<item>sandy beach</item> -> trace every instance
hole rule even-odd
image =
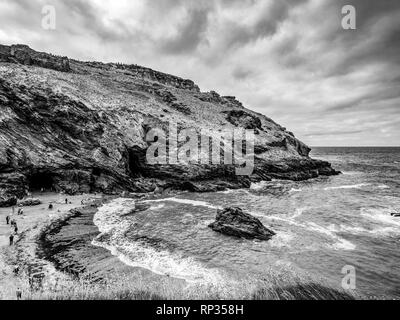
[[[23,291],[23,298],[28,293],[24,292],[30,287],[25,278],[26,274],[43,274],[48,280],[65,277],[66,275],[56,270],[52,264],[44,259],[39,258],[37,254],[37,242],[42,230],[55,221],[66,218],[71,214],[70,210],[76,208],[82,207],[81,201],[88,198],[88,195],[67,196],[53,193],[42,193],[38,194],[33,194],[32,197],[38,198],[43,202],[38,206],[24,207],[24,215],[16,215],[17,209],[15,207],[15,213],[11,217],[17,222],[18,228],[18,234],[14,237],[14,246],[9,246],[9,236],[12,230],[10,226],[6,224],[6,216],[12,214],[12,208],[0,208],[0,299],[16,299],[16,290],[19,286]],[[14,275],[13,270],[17,264],[20,269],[19,275]],[[49,209],[49,203],[53,203],[53,210]],[[68,199],[68,204],[64,203],[66,198]],[[90,198],[94,198],[91,194]]]
[[[32,198],[38,198],[43,202],[39,205],[24,208],[24,215],[17,216],[17,206],[12,216],[12,208],[0,208],[0,300],[16,300],[16,292],[19,287],[22,291],[22,299],[57,299],[60,295],[64,300],[71,290],[73,298],[78,298],[83,290],[98,297],[101,290],[96,285],[99,281],[103,284],[116,283],[115,290],[120,290],[121,282],[130,289],[137,289],[134,294],[138,294],[138,299],[146,299],[159,298],[152,292],[162,292],[168,294],[174,288],[181,292],[183,281],[157,275],[145,269],[128,266],[108,250],[93,245],[92,241],[99,233],[98,229],[93,222],[93,217],[97,210],[97,206],[82,205],[81,200],[106,199],[100,195],[88,195],[68,196],[52,193],[32,194]],[[7,214],[16,221],[18,226],[18,233],[14,238],[14,245],[9,246],[9,236],[12,231],[11,227],[5,223]],[[40,286],[33,289],[30,283],[31,279],[40,279]],[[13,271],[15,266],[19,267],[19,272],[16,276]],[[49,207],[50,202],[54,207],[50,211]],[[68,205],[64,202],[68,197]],[[107,292],[106,300],[110,298]]]
[[[167,275],[156,274],[145,268],[130,265],[121,261],[117,254],[102,247],[94,245],[93,241],[100,233],[93,220],[94,215],[98,212],[98,205],[112,199],[90,195],[68,196],[68,204],[65,203],[65,196],[52,193],[32,195],[41,200],[42,204],[25,208],[22,216],[12,216],[18,223],[19,233],[15,238],[13,247],[7,241],[12,228],[6,225],[6,216],[12,212],[12,208],[0,208],[0,235],[1,239],[0,256],[0,300],[17,300],[16,291],[19,287],[22,291],[22,299],[57,300],[107,300],[196,299],[263,299],[268,298],[275,299],[288,298],[275,290],[280,283],[250,282],[236,286],[206,283],[192,283]],[[295,297],[320,296],[335,299],[352,299],[349,295],[315,284],[300,284],[293,279],[293,284],[282,291],[287,291]],[[82,205],[81,201],[94,198],[102,201],[90,202]],[[13,271],[16,265],[20,268],[19,272],[16,276]],[[53,210],[48,209],[51,202],[54,206]],[[40,286],[35,285],[39,279]]]

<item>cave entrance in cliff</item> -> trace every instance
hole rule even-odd
[[[50,173],[46,172],[37,172],[32,174],[29,178],[29,187],[31,191],[41,191],[42,189],[46,191],[49,191],[53,189],[53,186],[54,182],[53,177]]]
[[[144,168],[143,164],[145,163],[146,151],[138,148],[130,148],[128,152],[128,164],[129,170],[131,177],[136,178],[143,176],[144,172]]]

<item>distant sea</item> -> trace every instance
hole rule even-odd
[[[289,271],[305,281],[315,281],[340,289],[344,275],[341,270],[346,266],[354,266],[356,274],[356,292],[367,298],[400,298],[400,218],[391,217],[392,212],[400,212],[400,148],[381,148],[319,147],[313,149],[311,157],[331,162],[334,168],[343,172],[340,176],[324,177],[302,182],[276,180],[252,185],[251,189],[202,194],[188,193],[179,196],[151,202],[151,209],[132,215],[123,216],[120,212],[103,210],[96,214],[94,222],[106,236],[94,241],[95,245],[106,247],[127,264],[148,269],[156,273],[184,279],[189,282],[236,283],[251,278],[268,280],[272,272],[279,276]],[[216,209],[225,206],[239,206],[260,219],[268,227],[278,234],[269,242],[252,241],[228,237],[217,233],[206,226],[215,219]]]

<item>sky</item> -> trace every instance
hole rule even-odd
[[[0,0],[0,44],[26,44],[38,51],[44,51],[86,61],[118,62],[141,65],[195,81],[203,91],[215,90],[222,95],[235,95],[246,107],[266,115],[291,131],[301,140],[311,146],[400,146],[400,0],[158,0]],[[356,30],[345,30],[342,26],[342,8],[346,5],[353,5],[356,11]],[[55,29],[43,29],[42,22],[46,13],[42,11],[45,4],[54,6],[56,14]]]

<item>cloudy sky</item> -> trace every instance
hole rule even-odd
[[[312,146],[400,145],[400,0],[181,0],[42,0],[0,0],[0,44],[24,43],[39,51],[45,51],[84,60],[98,60],[109,62],[135,63],[193,80],[205,91],[214,90],[224,95],[234,95],[249,108],[265,114],[292,131],[302,140]],[[341,9],[347,3],[357,8],[357,30],[344,30],[341,24],[342,16]],[[53,5],[56,9],[56,30],[42,29],[42,9],[44,5]]]

